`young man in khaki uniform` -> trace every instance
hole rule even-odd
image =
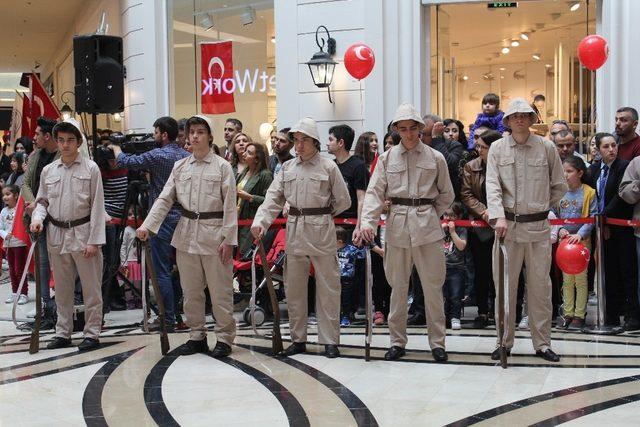
[[[320,155],[319,135],[315,121],[309,118],[303,118],[290,130],[297,157],[284,163],[279,173],[275,176],[262,204],[256,214],[251,230],[254,237],[261,238],[287,202],[290,206],[286,229],[285,291],[287,299],[291,337],[293,342],[282,354],[288,356],[306,351],[307,328],[307,294],[310,263],[314,265],[316,284],[316,311],[318,319],[319,343],[325,345],[325,356],[332,358],[339,356],[338,346],[340,337],[340,281],[337,254],[337,244],[333,217],[351,206],[351,201],[347,187],[335,162]]]
[[[103,262],[99,247],[105,243],[105,217],[104,198],[100,170],[94,162],[80,155],[79,147],[86,142],[75,119],[68,119],[54,127],[53,132],[61,156],[43,169],[30,229],[37,234],[43,230],[43,223],[47,219],[47,246],[56,284],[57,323],[55,337],[47,346],[48,350],[71,346],[70,337],[73,331],[73,317],[74,293],[76,277],[80,277],[85,308],[84,340],[77,346],[81,352],[100,346],[98,339],[102,324],[102,304],[101,285]]]
[[[355,232],[355,241],[369,243],[374,239],[381,213],[388,199],[391,203],[386,223],[386,236],[384,265],[387,278],[392,289],[389,318],[391,347],[384,357],[388,360],[395,360],[405,355],[407,312],[406,302],[411,272],[414,264],[418,272],[424,291],[429,342],[434,360],[444,362],[448,358],[445,349],[445,314],[442,288],[446,271],[442,242],[444,235],[439,218],[454,201],[454,193],[445,159],[443,155],[420,141],[420,132],[425,126],[421,117],[410,104],[403,104],[398,107],[392,123],[394,128],[402,137],[401,143],[381,155],[366,192],[361,221],[361,228]]]
[[[508,353],[513,345],[518,278],[524,262],[526,266],[526,286],[529,322],[533,344],[537,356],[556,363],[560,358],[550,347],[550,340],[552,313],[552,292],[549,274],[551,261],[550,225],[547,219],[550,207],[559,202],[567,190],[563,169],[556,147],[552,142],[530,132],[529,127],[536,122],[537,116],[529,104],[523,98],[516,98],[510,103],[502,122],[512,130],[512,134],[493,143],[490,148],[487,161],[486,187],[489,219],[495,230],[496,238],[504,241],[508,255],[509,315],[506,320],[507,330],[506,345]],[[499,276],[497,270],[497,259],[494,254],[494,279],[498,293]],[[497,348],[491,358],[498,361],[500,355]],[[496,317],[498,307],[496,298]]]
[[[150,232],[157,233],[165,217],[176,201],[182,206],[182,216],[177,226],[171,243],[177,250],[176,260],[180,272],[184,298],[184,310],[187,324],[190,328],[190,338],[182,349],[182,355],[208,352],[205,322],[205,298],[204,289],[207,285],[211,296],[213,314],[216,320],[215,329],[217,342],[213,350],[213,357],[224,357],[230,354],[237,326],[233,317],[233,274],[232,251],[237,242],[236,184],[230,164],[214,153],[211,147],[213,141],[211,120],[204,116],[197,115],[190,118],[186,123],[185,132],[193,148],[192,155],[176,162],[164,188],[137,233],[138,238],[146,240]]]

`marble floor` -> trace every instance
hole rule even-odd
[[[10,320],[10,306],[3,303],[9,289],[5,283],[0,289],[0,426],[140,426],[145,425],[190,426],[257,426],[378,426],[559,425],[637,425],[640,408],[640,334],[630,333],[614,336],[600,336],[553,330],[553,348],[564,357],[557,365],[534,357],[528,331],[519,331],[507,370],[489,359],[495,341],[495,329],[472,329],[468,315],[462,331],[447,331],[447,348],[451,359],[445,364],[434,363],[429,352],[425,328],[410,327],[407,357],[392,363],[382,359],[388,343],[388,329],[382,326],[374,330],[370,362],[364,361],[364,330],[361,324],[342,329],[341,358],[330,360],[320,355],[322,348],[316,344],[317,328],[309,325],[309,353],[289,358],[272,358],[269,323],[259,328],[258,335],[241,321],[232,355],[220,361],[204,354],[177,356],[177,351],[188,338],[187,332],[170,334],[171,352],[162,356],[158,335],[145,335],[136,324],[141,321],[141,310],[108,313],[99,349],[79,354],[76,348],[45,350],[53,331],[41,333],[39,353],[28,354],[30,333],[18,331]],[[24,317],[33,306],[32,302],[18,309],[18,317]],[[209,346],[214,344],[213,324],[209,318]],[[282,323],[283,338],[288,341],[288,324]],[[75,334],[74,345],[80,342],[80,334]]]

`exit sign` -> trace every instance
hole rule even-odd
[[[488,8],[491,9],[512,8],[514,8],[518,7],[518,2],[490,2],[487,5]]]

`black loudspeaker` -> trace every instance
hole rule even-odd
[[[109,113],[122,112],[124,108],[124,79],[123,56],[123,42],[121,37],[102,35],[85,35],[73,37],[73,48],[75,75],[75,107],[77,112],[98,113]]]

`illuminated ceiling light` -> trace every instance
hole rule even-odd
[[[504,54],[508,54],[510,51],[509,47],[503,47],[501,51],[503,55]]]
[[[201,19],[200,23],[203,28],[207,31],[211,30],[214,26],[214,22],[213,17],[211,13],[205,13]]]
[[[580,2],[575,2],[571,4],[570,9],[571,12],[575,12],[576,11],[580,8],[581,4]]]
[[[538,53],[534,53],[532,56],[533,59],[535,60],[539,60],[541,59],[541,55]]]
[[[523,31],[520,35],[520,38],[523,40],[529,40],[529,36],[528,33],[524,32]]]
[[[516,47],[520,46],[520,42],[516,40],[512,40],[510,44],[512,47]]]
[[[276,39],[275,36],[272,36],[270,40],[271,40],[271,42],[275,44],[276,43]]]
[[[507,69],[504,67],[500,67],[499,69],[500,71],[504,71]]]
[[[470,78],[466,75],[463,75],[462,79],[465,81],[466,81]]]
[[[547,68],[551,68],[553,66],[550,64],[545,64],[546,69]]]

